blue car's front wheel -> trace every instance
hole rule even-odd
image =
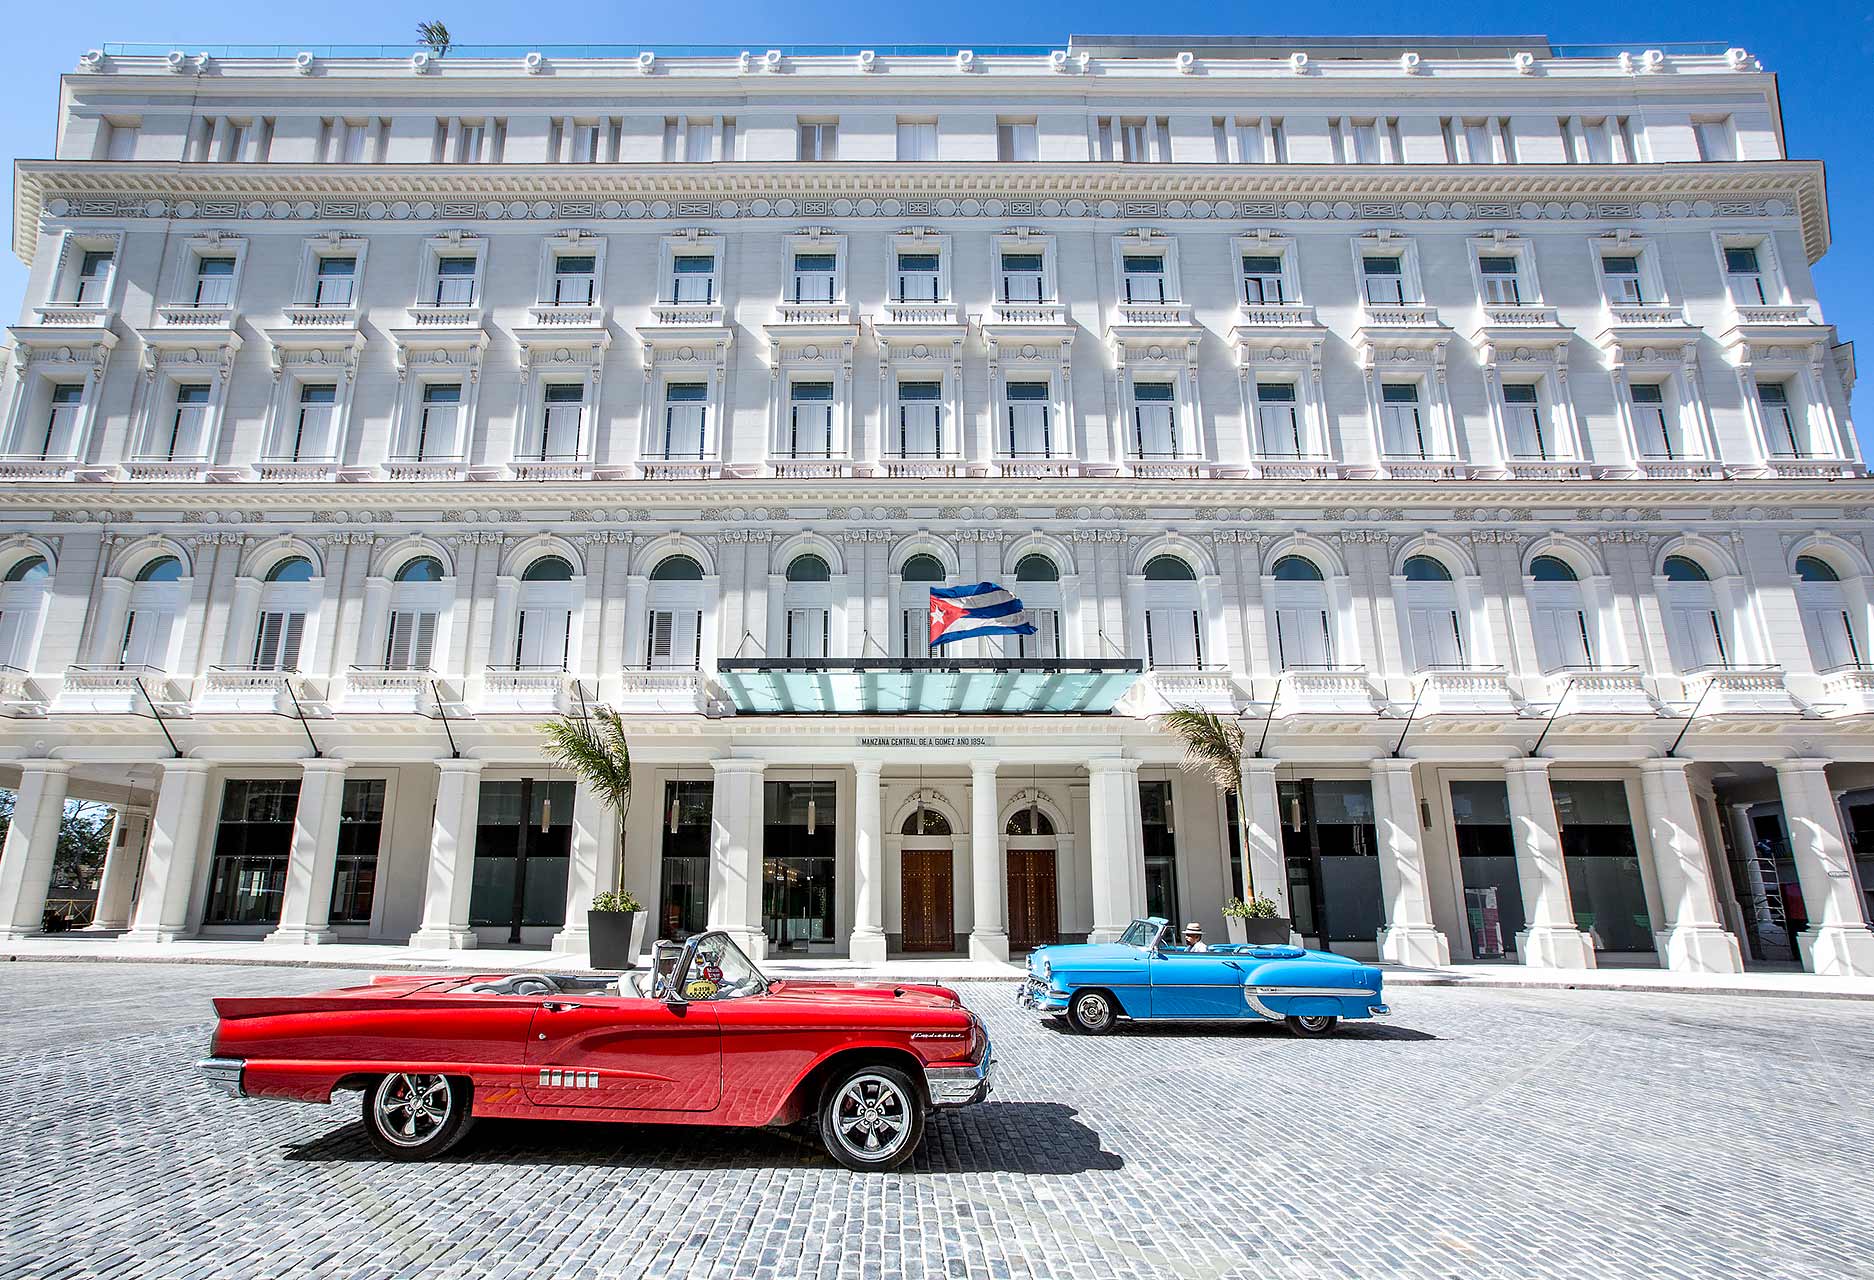
[[[1314,1016],[1288,1016],[1285,1021],[1287,1027],[1292,1034],[1302,1038],[1316,1038],[1333,1034],[1339,1021],[1338,1017],[1326,1015]]]
[[[1116,1020],[1116,1010],[1110,995],[1101,991],[1084,991],[1075,995],[1068,1005],[1068,1020],[1075,1030],[1084,1034],[1103,1034],[1111,1030]]]

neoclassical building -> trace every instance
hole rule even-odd
[[[220,937],[582,949],[589,898],[622,877],[667,937],[723,926],[762,954],[1006,956],[1054,939],[1104,938],[1147,911],[1221,930],[1225,898],[1256,891],[1278,899],[1307,943],[1403,963],[1648,964],[1719,973],[1759,964],[1874,974],[1873,498],[1851,424],[1852,353],[1826,321],[1810,275],[1830,236],[1821,163],[1785,156],[1775,79],[1743,49],[1566,49],[1538,41],[1099,38],[1059,48],[798,50],[88,51],[62,82],[56,139],[17,166],[13,248],[32,270],[0,384],[0,781],[17,792],[0,866],[0,937],[42,927],[62,802],[89,796],[119,815],[90,925],[137,940]],[[611,816],[541,756],[538,722],[606,704],[628,718],[638,786],[621,845]],[[1037,634],[928,653],[930,587],[989,581],[1024,598]],[[1157,716],[1183,705],[1238,719],[1249,747],[1236,795],[1185,771]]]

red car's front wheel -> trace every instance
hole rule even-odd
[[[373,1145],[384,1155],[401,1160],[421,1160],[439,1155],[457,1143],[471,1126],[469,1082],[437,1074],[399,1072],[383,1077],[364,1092],[363,1119]]]
[[[820,1108],[820,1131],[827,1152],[846,1167],[859,1171],[888,1170],[908,1159],[921,1140],[924,1123],[923,1094],[903,1072],[886,1066],[863,1066],[835,1077],[824,1091]]]

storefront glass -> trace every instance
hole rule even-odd
[[[662,846],[659,903],[656,925],[659,938],[681,940],[707,928],[707,897],[713,804],[713,781],[666,781],[661,816]]]
[[[1171,783],[1167,781],[1143,781],[1140,785],[1147,915],[1164,918],[1180,924],[1177,883],[1175,818]]]
[[[770,781],[765,783],[763,917],[765,930],[772,949],[800,951],[830,947],[834,939],[836,890],[835,853],[836,787],[829,781]]]
[[[370,924],[383,826],[386,783],[383,779],[350,779],[344,783],[330,921],[335,924]]]
[[[1463,879],[1467,925],[1473,959],[1504,959],[1514,956],[1516,935],[1526,926],[1516,865],[1514,833],[1509,814],[1506,785],[1498,781],[1453,781],[1450,786],[1453,819]]]
[[[1288,869],[1291,912],[1296,933],[1330,950],[1334,941],[1374,943],[1383,920],[1376,833],[1370,785],[1367,781],[1303,780],[1279,784],[1278,803],[1282,814],[1284,851]]]
[[[571,781],[522,780],[481,782],[475,864],[470,905],[470,924],[509,927],[509,943],[520,943],[522,926],[558,927],[564,924],[575,787]]]
[[[1552,785],[1576,926],[1589,936],[1597,951],[1648,952],[1655,950],[1651,924],[1624,785],[1617,781],[1557,781]]]
[[[210,891],[204,923],[252,925],[279,923],[300,785],[299,779],[230,779],[225,784],[214,849]]]

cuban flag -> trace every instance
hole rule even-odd
[[[972,585],[932,588],[930,592],[930,624],[929,645],[932,650],[953,642],[977,637],[1000,635],[1030,635],[1036,632],[1020,599],[995,583],[982,582]]]

